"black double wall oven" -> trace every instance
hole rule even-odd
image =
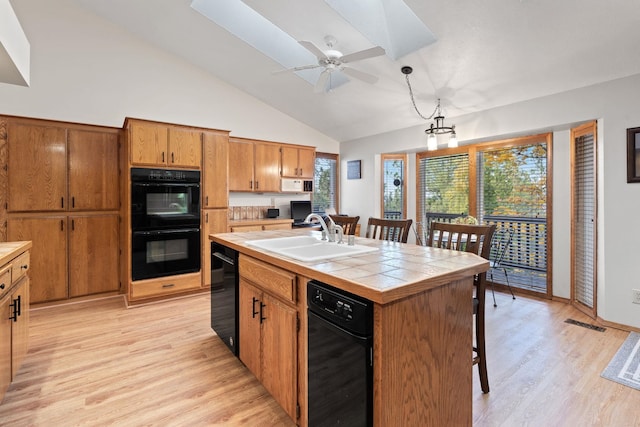
[[[189,170],[174,170],[139,168],[131,168],[131,217],[132,239],[132,280],[134,281],[200,271],[201,265],[200,214],[200,172]]]

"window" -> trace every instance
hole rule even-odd
[[[547,287],[546,277],[548,252],[547,247],[548,236],[547,221],[547,140],[545,134],[535,138],[523,140],[516,144],[500,145],[489,148],[478,148],[477,161],[478,176],[477,181],[477,216],[480,223],[495,224],[499,228],[510,228],[513,232],[513,237],[501,264],[507,269],[510,282],[523,289],[546,293]],[[494,280],[499,283],[506,283],[506,277],[502,277],[503,272],[499,269],[494,272]]]
[[[382,178],[382,207],[383,217],[389,219],[399,219],[407,217],[406,212],[406,154],[384,154],[381,156],[383,169]]]
[[[550,166],[551,133],[501,141],[484,143],[417,154],[417,213],[419,238],[426,238],[430,220],[450,221],[457,216],[468,214],[477,218],[480,223],[494,224],[512,229],[514,234],[503,263],[507,267],[510,284],[526,290],[551,296],[549,278],[550,265],[548,261],[550,236],[547,226],[551,209],[548,188],[551,175]],[[506,283],[506,278],[495,275],[495,283]]]
[[[327,208],[334,208],[337,214],[339,212],[338,194],[339,182],[338,154],[316,153],[313,191],[312,196],[312,209],[314,213],[325,213]]]

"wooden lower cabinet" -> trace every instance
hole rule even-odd
[[[19,242],[17,246],[12,243],[4,244],[0,242],[0,251],[4,257],[7,252],[13,257],[10,262],[0,266],[0,403],[5,392],[11,382],[15,377],[28,351],[29,323],[29,278],[28,274],[31,265],[29,253],[29,242]],[[14,245],[7,250],[5,245]]]
[[[21,280],[12,294],[11,299],[18,307],[17,313],[13,313],[16,321],[12,320],[12,337],[11,356],[12,361],[11,376],[12,380],[14,379],[20,366],[26,355],[28,350],[29,322],[29,277],[25,276]]]
[[[100,215],[98,216],[76,216],[70,217],[71,223],[69,233],[69,296],[74,297],[119,290],[118,269],[119,237],[118,231],[119,219],[117,215]]]
[[[33,242],[31,254],[32,261],[31,280],[31,303],[39,303],[119,290],[118,272],[118,261],[119,251],[118,240],[119,218],[117,214],[99,215],[48,216],[42,217],[12,218],[8,219],[8,241],[29,240]]]
[[[295,295],[294,291],[296,280],[295,275],[266,264],[246,258],[241,258],[240,263],[239,307],[239,340],[240,358],[293,420],[297,420],[299,411],[298,398],[298,312],[295,304]],[[251,270],[243,277],[243,266]]]
[[[67,273],[67,262],[68,250],[66,216],[49,216],[48,217],[26,218],[9,218],[8,223],[8,241],[32,241],[31,259],[32,263],[30,274],[32,282],[31,289],[31,302],[35,303],[60,300],[68,298]]]

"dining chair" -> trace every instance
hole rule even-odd
[[[492,238],[496,225],[479,225],[457,224],[438,222],[431,222],[430,233],[428,237],[427,246],[460,251],[470,252],[489,260]],[[475,319],[475,344],[472,348],[475,354],[471,363],[478,366],[481,388],[484,394],[489,392],[489,385],[486,361],[485,328],[485,309],[486,271],[474,277],[475,294],[473,298],[473,315]]]
[[[342,226],[344,235],[355,235],[357,227],[360,217],[358,216],[333,215],[328,215],[334,222],[336,224]]]
[[[491,248],[490,263],[489,276],[490,274],[491,287],[494,307],[497,307],[494,289],[494,283],[495,285],[493,274],[494,270],[498,269],[502,269],[505,276],[506,282],[513,299],[515,300],[515,296],[509,282],[507,270],[503,263],[504,259],[513,237],[513,229],[509,227],[502,227],[497,229],[493,237]]]
[[[375,239],[406,243],[413,220],[411,219],[386,219],[369,217],[365,237]]]

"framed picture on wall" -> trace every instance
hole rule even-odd
[[[356,160],[352,161],[347,161],[347,178],[350,179],[361,179],[361,160]]]
[[[627,183],[640,183],[640,127],[627,129]]]

